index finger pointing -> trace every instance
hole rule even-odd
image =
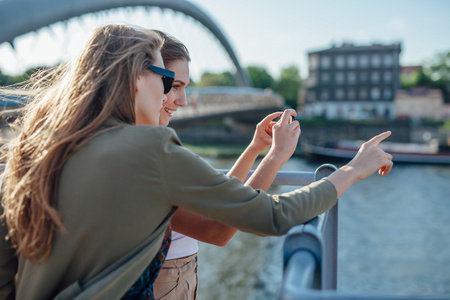
[[[391,135],[391,131],[386,131],[374,137],[367,142],[367,144],[371,144],[376,146],[382,141],[387,138]]]

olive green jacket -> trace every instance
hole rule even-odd
[[[326,211],[336,204],[337,198],[335,187],[328,181],[322,180],[292,192],[274,196],[245,186],[236,178],[230,178],[217,171],[201,158],[184,148],[172,129],[159,126],[132,126],[110,121],[111,130],[98,135],[71,156],[63,168],[58,187],[57,207],[63,219],[66,232],[58,231],[55,236],[50,256],[44,263],[36,264],[17,256],[2,236],[0,244],[0,299],[12,298],[15,292],[17,299],[119,299],[135,282],[159,250],[169,221],[177,207],[182,207],[247,232],[262,235],[283,235],[292,227],[302,223]],[[5,226],[1,226],[1,235],[6,235]],[[14,285],[14,278],[17,273],[17,281]]]

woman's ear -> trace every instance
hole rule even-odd
[[[139,92],[139,87],[141,83],[141,79],[140,75],[138,75],[136,83],[135,90],[136,93]]]

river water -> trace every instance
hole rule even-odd
[[[386,178],[375,174],[363,181],[357,182],[339,199],[338,244],[338,291],[351,293],[405,295],[445,295],[450,297],[450,166],[444,166],[397,164]],[[200,243],[199,260],[199,276],[200,280],[199,299],[275,299],[282,277],[282,250],[284,237],[260,237],[245,233],[238,232],[224,248]],[[281,169],[287,171],[314,171],[321,163],[311,163],[301,158],[293,158]],[[230,169],[235,159],[217,159],[207,159],[215,168]],[[296,187],[288,186],[271,187],[270,193],[278,193],[291,190]]]

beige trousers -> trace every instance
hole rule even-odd
[[[164,263],[156,280],[153,285],[154,294],[155,300],[197,300],[198,283],[197,268],[197,255],[195,254],[190,256],[178,259],[168,260]]]

